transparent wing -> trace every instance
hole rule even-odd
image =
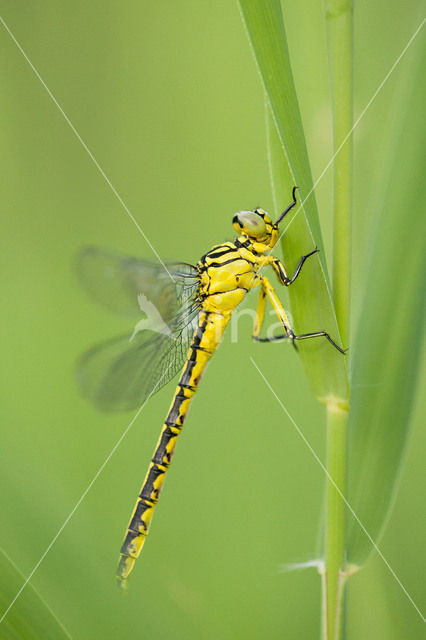
[[[196,268],[191,265],[183,263],[166,263],[167,271],[160,262],[150,262],[120,254],[112,251],[93,246],[85,248],[78,253],[76,264],[76,271],[81,284],[94,300],[101,304],[111,311],[134,317],[141,315],[141,309],[138,297],[142,294],[154,305],[166,323],[171,322],[185,300],[190,299],[198,287],[198,278]]]
[[[192,314],[192,318],[184,329],[174,337],[167,336],[148,330],[142,331],[129,343],[129,335],[118,337],[95,346],[84,354],[80,361],[78,369],[78,378],[84,395],[100,409],[106,411],[122,411],[136,408],[168,382],[182,367],[190,344],[199,311],[195,310]]]
[[[130,410],[136,408],[168,382],[183,365],[198,318],[198,281],[196,269],[192,266],[178,263],[166,264],[174,279],[174,283],[162,266],[123,256],[95,248],[90,248],[81,253],[78,265],[80,278],[94,298],[112,310],[131,315],[142,317],[131,334],[114,338],[93,347],[81,357],[78,367],[78,378],[83,394],[101,410],[110,411]]]

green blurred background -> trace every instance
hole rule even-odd
[[[317,638],[319,629],[320,587],[316,571],[280,574],[280,564],[315,557],[323,492],[323,472],[248,359],[251,354],[321,458],[324,454],[324,411],[311,396],[296,355],[286,346],[252,344],[250,317],[241,318],[238,343],[226,337],[197,394],[146,545],[124,598],[115,587],[114,575],[121,540],[174,388],[172,383],[152,398],[34,575],[32,583],[75,639],[150,638]],[[237,209],[272,206],[266,158],[263,94],[235,1],[75,2],[42,1],[36,4],[2,2],[4,20],[162,258],[195,262],[212,244],[234,237],[230,218]],[[6,31],[1,29],[1,172],[3,184],[1,228],[2,361],[1,546],[28,576],[132,418],[132,414],[100,415],[80,397],[74,379],[75,360],[90,344],[126,330],[127,324],[92,304],[76,282],[71,265],[80,246],[94,244],[151,259],[152,252]],[[314,179],[331,158],[331,121],[324,28],[321,3],[307,0],[282,5]],[[425,41],[420,34],[355,131],[354,256],[354,323],[358,315],[372,215],[383,166],[391,105],[403,88]],[[420,430],[426,407],[418,402],[400,490],[380,548],[419,607],[425,603],[421,480],[426,436]],[[360,113],[421,21],[421,2],[358,2],[355,15],[355,117]],[[381,560],[374,554],[364,570],[349,583],[348,640],[423,638],[423,622]],[[316,189],[326,248],[331,249],[331,175],[329,171]]]

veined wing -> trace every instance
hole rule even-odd
[[[129,315],[142,314],[142,308],[147,316],[137,323],[133,333],[111,339],[92,348],[83,355],[78,365],[78,379],[84,395],[101,410],[110,411],[128,410],[136,408],[168,382],[183,365],[198,317],[198,281],[196,269],[189,265],[176,263],[167,265],[173,277],[173,282],[162,266],[123,256],[95,248],[89,248],[80,254],[78,265],[80,277],[94,298],[109,308]]]
[[[134,317],[141,316],[140,294],[144,295],[155,307],[166,324],[171,323],[183,304],[194,296],[198,287],[198,276],[196,268],[191,265],[183,263],[166,263],[167,270],[158,262],[151,262],[124,255],[108,250],[93,246],[82,249],[77,257],[76,268],[79,280],[91,297],[111,311]]]
[[[78,379],[84,395],[100,409],[106,411],[117,411],[134,409],[140,405],[169,381],[181,368],[186,357],[198,316],[198,308],[191,312],[187,325],[176,334],[170,336],[147,330],[140,331],[131,342],[130,335],[121,336],[95,346],[83,355],[78,365]]]

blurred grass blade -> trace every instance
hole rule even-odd
[[[406,91],[405,109],[400,110],[399,132],[394,129],[388,132],[394,139],[393,162],[386,197],[383,202],[375,234],[372,239],[372,257],[367,274],[364,299],[353,354],[353,387],[349,426],[348,500],[372,538],[378,540],[389,512],[409,433],[410,416],[415,396],[424,327],[426,278],[424,243],[426,235],[426,220],[424,214],[426,192],[423,168],[423,159],[425,143],[424,108],[426,93],[423,80],[424,58],[416,74],[410,73],[409,77],[413,79],[411,90]],[[347,557],[350,564],[358,566],[364,564],[371,550],[371,543],[354,520],[348,515]]]
[[[291,219],[291,233],[285,234],[282,243],[285,264],[289,272],[293,271],[301,255],[318,246],[322,252],[310,259],[304,267],[303,274],[294,286],[288,289],[294,325],[297,333],[325,330],[339,343],[340,339],[329,286],[315,197],[312,191],[312,179],[299,108],[290,64],[280,2],[276,0],[266,3],[259,0],[240,0],[240,6],[267,98],[268,139],[271,176],[277,210],[276,215],[290,203],[292,185],[299,186],[298,199],[306,201],[302,208],[296,207]],[[324,402],[332,401],[347,406],[348,386],[345,359],[324,339],[316,339],[302,342],[298,344],[307,377],[316,396]],[[282,224],[289,225],[287,218]]]
[[[0,624],[0,638],[10,640],[69,640],[71,637],[30,584],[28,584]],[[0,620],[22,586],[25,580],[21,573],[17,570],[4,553],[0,551]]]

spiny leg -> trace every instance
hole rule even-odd
[[[298,276],[306,260],[311,256],[320,251],[317,247],[315,249],[307,254],[303,255],[300,259],[298,264],[291,278],[288,275],[284,265],[279,259],[273,256],[269,256],[266,260],[265,264],[270,264],[273,268],[277,275],[280,282],[286,286],[290,286],[294,282]]]
[[[297,348],[294,342],[294,333],[291,327],[290,322],[281,303],[267,277],[261,277],[261,289],[259,296],[253,332],[253,338],[260,342],[270,341],[270,338],[261,338],[259,335],[263,321],[266,303],[266,295],[271,303],[273,308],[277,315],[285,332],[285,333],[282,337],[291,340],[294,347]]]
[[[293,331],[283,307],[268,279],[264,276],[262,279],[262,288],[259,297],[257,312],[255,323],[255,328],[253,331],[253,338],[260,342],[269,342],[287,339],[291,340],[293,346],[297,349],[295,341],[298,340],[320,337],[324,337],[343,355],[347,352],[336,343],[326,331],[319,331],[296,335]],[[263,319],[265,307],[265,295],[269,299],[276,313],[279,318],[285,332],[284,335],[261,338],[259,335]],[[260,299],[263,293],[263,300]],[[258,320],[260,315],[260,324]],[[255,329],[258,329],[257,334]],[[261,315],[259,314],[260,309]]]
[[[258,341],[263,342],[270,342],[287,339],[296,340],[306,339],[318,337],[325,337],[341,354],[345,355],[348,349],[343,349],[335,343],[335,342],[327,332],[323,331],[318,331],[305,334],[300,334],[298,335],[294,334],[291,336],[283,334],[283,335],[261,338],[257,338]]]
[[[294,186],[292,190],[292,194],[293,200],[278,218],[275,224],[278,225],[286,215],[296,204],[296,197],[295,193],[298,188],[297,186]]]
[[[299,274],[305,261],[311,256],[320,251],[317,247],[314,250],[307,254],[301,257],[293,275],[291,278],[286,278],[284,281],[285,286],[289,286],[295,281]]]
[[[266,304],[266,295],[262,286],[259,293],[258,301],[254,323],[252,335],[253,339],[259,341],[263,341],[263,339],[259,337],[261,328],[263,323]]]
[[[347,350],[340,347],[331,337],[327,332],[323,331],[315,331],[317,332],[312,332],[304,334],[295,335],[294,338],[296,340],[306,339],[324,336],[341,354],[345,355]]]

